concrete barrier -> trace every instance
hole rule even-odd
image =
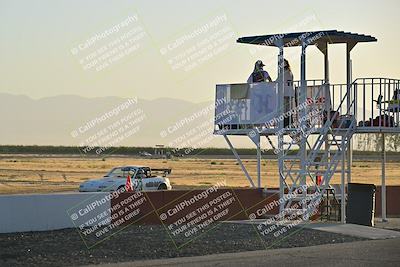
[[[55,230],[82,226],[85,222],[87,226],[95,225],[101,221],[111,220],[111,216],[122,209],[115,205],[129,197],[133,193],[124,193],[110,200],[110,193],[60,193],[56,194],[0,195],[0,233]],[[235,199],[229,213],[219,218],[219,220],[240,220],[247,219],[250,214],[254,214],[256,218],[263,218],[259,214],[263,213],[263,208],[272,202],[278,200],[279,194],[270,192],[266,193],[259,189],[219,189],[214,194],[214,198],[227,192],[231,192]],[[164,213],[183,200],[188,200],[203,190],[174,190],[171,191],[146,192],[145,197],[147,201],[142,205],[140,213],[124,222],[128,223],[161,224],[160,213]],[[387,186],[388,216],[400,216],[400,186]],[[376,215],[380,215],[380,186],[376,193]],[[202,201],[185,209],[184,215],[189,214],[201,206]],[[274,205],[266,214],[270,215],[278,213],[278,206]],[[100,218],[100,219],[87,223],[87,218]],[[90,208],[95,202],[99,203],[94,209]],[[105,216],[99,216],[104,212]]]
[[[44,231],[61,229],[74,227],[74,223],[70,216],[67,212],[75,206],[85,202],[98,200],[104,198],[109,193],[65,193],[63,194],[40,194],[18,195],[4,195],[0,196],[0,233],[22,232],[31,231]],[[106,201],[108,202],[98,208],[105,210],[110,207],[110,201]]]

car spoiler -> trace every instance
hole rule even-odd
[[[165,177],[167,175],[171,174],[172,169],[170,168],[154,168],[156,169],[151,169],[151,172],[163,172],[163,176]]]

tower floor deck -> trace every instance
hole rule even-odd
[[[281,131],[285,134],[289,134],[298,129],[296,128],[287,128],[283,130],[279,130],[278,128],[272,129],[260,129],[256,127],[244,127],[240,129],[233,129],[215,130],[214,133],[216,135],[227,135],[242,136],[246,136],[253,131],[257,131],[261,135],[275,135]],[[355,134],[379,133],[400,133],[400,127],[355,127]],[[308,132],[311,134],[320,134],[323,128],[317,128],[312,131]],[[335,133],[340,134],[341,131],[345,132],[346,128],[342,129],[334,128]]]

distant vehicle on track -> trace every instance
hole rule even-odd
[[[171,190],[172,188],[169,180],[166,176],[171,173],[171,169],[152,169],[148,167],[138,166],[123,166],[114,168],[102,178],[90,180],[86,181],[80,185],[79,190],[81,192],[109,192],[118,190],[122,190],[125,186],[128,175],[131,177],[132,185],[135,191],[144,191],[167,190]],[[156,173],[162,173],[160,177],[154,174]]]
[[[141,151],[140,153],[139,151],[139,155],[143,157],[152,157],[153,155],[152,154],[145,151]]]

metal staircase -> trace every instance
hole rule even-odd
[[[281,152],[279,156],[280,183],[280,192],[281,200],[280,213],[281,219],[296,219],[301,215],[305,221],[315,214],[326,191],[330,186],[330,181],[333,176],[339,169],[342,173],[347,171],[344,163],[346,152],[352,137],[355,131],[356,123],[355,119],[350,115],[355,101],[348,101],[346,93],[336,111],[331,118],[328,117],[322,128],[318,129],[319,133],[316,140],[310,146],[312,140],[307,136],[303,136],[300,142],[284,141],[285,135],[281,134],[278,138],[278,145]],[[345,104],[347,107],[344,113],[347,117],[339,116],[340,112]],[[293,147],[298,145],[299,149],[297,153],[293,153]],[[286,136],[286,139],[292,139],[293,136]],[[308,129],[313,125],[307,125]],[[341,161],[341,167],[337,169]],[[319,91],[316,97],[318,98]],[[320,177],[319,182],[317,177]]]

